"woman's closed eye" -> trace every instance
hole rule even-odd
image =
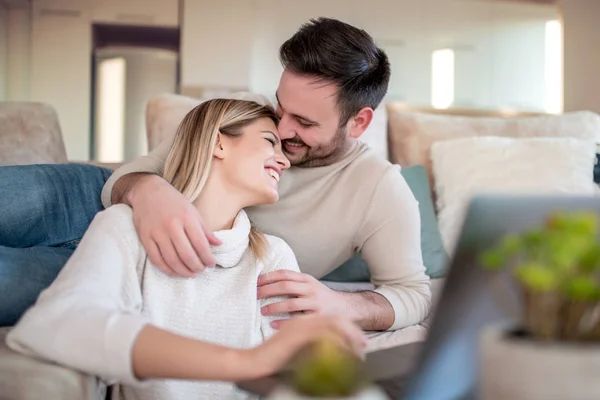
[[[270,142],[273,146],[273,148],[276,144],[277,143],[275,139],[271,137],[269,137],[265,138],[265,139]]]

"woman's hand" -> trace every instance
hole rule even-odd
[[[336,341],[345,348],[361,356],[367,342],[366,337],[361,329],[349,320],[339,317],[310,314],[297,316],[288,320],[280,321],[280,329],[276,334],[259,346],[251,350],[248,354],[248,365],[252,365],[252,373],[256,378],[270,375],[277,372],[305,346],[324,337],[328,337]]]
[[[348,320],[343,318],[311,314],[298,316],[288,320],[282,321],[280,330],[264,343],[252,349],[233,348],[190,338],[147,324],[136,337],[132,352],[132,368],[136,379],[161,379],[212,380],[236,382],[266,377],[279,371],[305,346],[323,337],[327,337],[336,341],[346,348],[360,355],[366,345],[366,338],[360,328]]]

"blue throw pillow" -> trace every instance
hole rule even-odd
[[[444,248],[436,217],[434,205],[431,196],[431,190],[426,170],[422,165],[401,168],[401,173],[418,201],[421,220],[421,238],[422,254],[427,274],[432,278],[437,278],[445,276],[448,260],[448,256]],[[370,269],[359,253],[323,278],[324,281],[345,282],[370,282]]]

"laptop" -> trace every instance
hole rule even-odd
[[[542,223],[547,215],[557,210],[590,210],[600,214],[600,198],[563,196],[477,196],[470,202],[441,295],[435,307],[432,321],[426,342],[412,343],[371,353],[366,356],[366,368],[373,382],[381,386],[392,399],[421,400],[465,400],[478,398],[478,350],[479,336],[483,328],[491,325],[511,323],[518,318],[518,295],[507,271],[491,272],[484,269],[478,264],[477,258],[480,253],[494,244],[507,233],[520,231]],[[268,395],[272,389],[283,382],[280,374],[262,379],[237,383],[241,389],[263,396]]]

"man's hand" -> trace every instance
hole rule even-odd
[[[284,270],[278,270],[260,276],[258,280],[258,298],[261,299],[278,296],[293,297],[294,298],[267,305],[262,308],[262,315],[274,315],[282,313],[298,313],[324,315],[335,315],[353,321],[364,330],[381,331],[389,329],[393,324],[395,315],[393,307],[385,297],[378,293],[371,291],[366,291],[349,293],[336,291],[329,288],[321,282],[310,275],[294,271]],[[281,321],[273,321],[270,325],[275,329],[279,329]]]
[[[186,197],[176,190],[162,178],[154,175],[136,175],[129,177],[136,182],[127,182],[131,188],[127,194],[126,203],[130,204],[133,209],[133,217],[136,230],[151,262],[167,274],[187,277],[191,277],[202,271],[207,267],[214,267],[215,259],[209,244],[216,245],[222,244],[210,231],[206,229],[197,210]],[[116,183],[127,178],[127,174]]]
[[[290,270],[278,270],[260,276],[258,280],[258,299],[280,296],[290,296],[296,297],[262,307],[262,315],[274,315],[284,313],[315,313],[321,315],[334,315],[349,318],[345,313],[345,303],[342,293],[332,290],[310,275]],[[270,324],[276,329],[279,329],[280,321],[274,321]]]

